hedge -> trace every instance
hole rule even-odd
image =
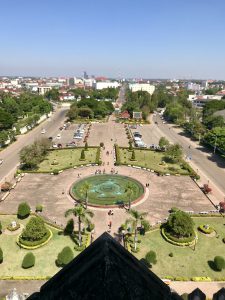
[[[178,242],[176,239],[176,241],[172,239],[171,240],[171,236],[168,237],[164,227],[161,228],[161,233],[165,240],[170,243],[177,246],[184,247],[189,246],[193,246],[195,244],[196,240],[195,238],[189,241],[182,242]],[[195,231],[195,237],[197,237],[197,233]]]
[[[52,231],[49,229],[48,228],[49,233],[47,237],[47,239],[46,240],[46,235],[42,240],[34,242],[26,241],[22,241],[21,243],[21,239],[19,235],[17,239],[17,244],[22,248],[30,250],[32,250],[36,249],[45,245],[49,242],[53,235]]]
[[[98,147],[96,153],[96,164],[101,165],[100,154],[101,156],[101,149],[102,148]]]
[[[115,149],[116,160],[115,165],[120,165],[121,163],[120,153],[120,149],[118,145],[116,144],[114,145]]]
[[[0,276],[0,280],[48,280],[52,277],[50,276]]]

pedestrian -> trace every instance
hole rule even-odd
[[[112,225],[112,221],[109,221],[109,227],[111,230]]]

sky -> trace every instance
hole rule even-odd
[[[225,79],[225,0],[100,0],[6,0],[0,0],[0,76],[81,76],[84,70],[90,75],[100,75],[109,77],[150,78]]]

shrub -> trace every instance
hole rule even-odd
[[[35,257],[32,252],[30,252],[26,254],[23,259],[22,264],[22,268],[26,269],[29,268],[33,267],[35,264]]]
[[[32,217],[28,222],[26,225],[26,226],[21,235],[21,240],[29,241],[33,242],[34,241],[39,241],[43,239],[44,237],[48,235],[48,231],[46,227],[45,226],[44,222],[41,218],[37,217]]]
[[[71,235],[73,233],[74,229],[74,221],[75,220],[72,219],[68,220],[68,221],[64,230],[64,234],[67,235]]]
[[[2,232],[2,225],[0,220],[0,235]]]
[[[64,247],[60,253],[58,254],[57,261],[56,260],[57,265],[62,267],[69,263],[73,258],[74,256],[73,252],[71,248],[67,246],[68,247]]]
[[[188,237],[192,236],[194,232],[194,223],[190,215],[180,210],[170,214],[168,220],[166,224],[166,228],[168,232],[174,236],[179,238]]]
[[[54,169],[52,173],[54,174],[52,175],[58,175],[59,173],[59,171],[55,169],[55,171]]]
[[[95,226],[95,224],[91,223],[89,223],[87,227],[87,231],[92,232],[90,231],[94,230]]]
[[[214,259],[214,264],[217,270],[220,271],[225,268],[225,262],[224,258],[220,256],[216,256]]]
[[[102,142],[100,142],[100,147],[104,147],[104,143]]]
[[[20,203],[18,207],[17,216],[19,219],[23,219],[28,217],[30,214],[30,209],[31,211],[30,207],[27,202],[24,202]]]
[[[135,155],[135,151],[134,150],[132,151],[131,160],[135,161],[134,160],[136,159]]]
[[[83,148],[81,152],[80,160],[85,160],[85,150]]]
[[[132,141],[131,143],[129,140],[129,150],[132,151],[133,149]]]
[[[6,182],[2,184],[1,187],[1,191],[6,192],[10,190],[12,185],[10,182]]]
[[[44,207],[40,204],[37,204],[36,207],[35,211],[38,212],[42,212],[43,208]]]
[[[169,255],[171,257],[173,257],[174,256],[172,252],[170,252]]]
[[[1,248],[0,249],[0,265],[3,261],[3,252]]]
[[[145,232],[150,230],[151,229],[151,225],[150,225],[149,221],[145,220],[142,220],[141,223],[142,227],[143,227]]]
[[[176,207],[172,207],[170,210],[170,213],[173,213],[179,211],[180,209]]]
[[[145,256],[145,261],[149,268],[150,267],[152,266],[152,264],[156,264],[157,262],[156,257],[156,253],[153,251],[149,251]]]
[[[115,165],[120,165],[121,164],[120,151],[119,147],[116,143],[115,146],[115,150],[116,160]]]
[[[222,239],[223,243],[225,243],[225,237]]]
[[[84,147],[87,152],[88,148],[88,143],[86,141],[85,146],[86,147]]]

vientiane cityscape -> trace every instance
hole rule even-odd
[[[224,41],[216,42],[224,31],[223,11],[225,4],[222,0],[206,1],[203,8],[198,1],[191,0],[187,8],[177,0],[165,1],[142,0],[132,4],[126,0],[107,3],[100,0],[77,3],[39,0],[45,6],[45,11],[26,0],[22,0],[11,7],[9,3],[2,4],[0,23],[3,29],[0,62],[0,300],[73,300],[109,300],[131,299],[162,300],[225,300],[225,78]],[[7,28],[6,23],[9,18],[13,21]],[[211,21],[201,22],[211,15]]]

